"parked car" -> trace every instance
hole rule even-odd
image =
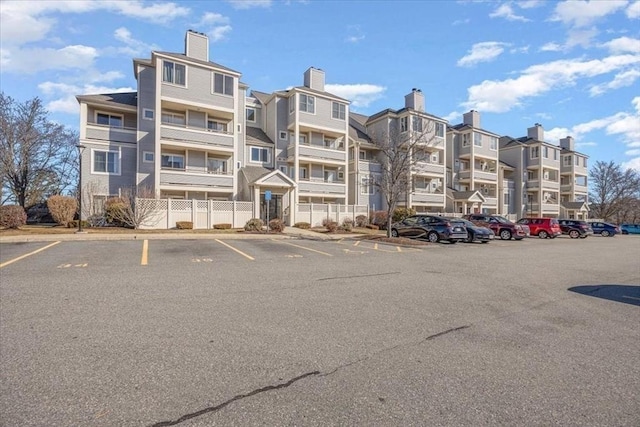
[[[468,220],[461,218],[449,218],[449,220],[453,225],[460,223],[465,227],[467,231],[468,237],[465,242],[470,243],[475,241],[479,241],[482,243],[487,243],[491,240],[493,240],[495,236],[492,230],[488,228],[479,226]]]
[[[560,219],[558,220],[562,233],[568,235],[572,238],[585,238],[593,234],[593,230],[589,224],[586,221],[570,219]]]
[[[593,234],[599,234],[604,237],[611,237],[616,235],[620,233],[620,228],[612,224],[603,222],[591,222],[589,223],[593,230]]]
[[[517,221],[517,224],[526,225],[530,228],[530,235],[539,237],[540,238],[554,238],[562,234],[560,226],[557,219],[553,218],[537,217],[539,218],[523,218]]]
[[[528,226],[520,224],[516,224],[501,216],[486,214],[470,214],[463,217],[464,218],[479,226],[488,228],[492,230],[496,236],[498,236],[503,240],[509,240],[513,238],[517,240],[521,240],[530,234],[530,230]]]
[[[462,223],[452,223],[448,218],[431,215],[418,215],[408,217],[401,221],[392,224],[391,233],[392,237],[427,238],[430,242],[434,243],[445,240],[453,244],[467,239],[468,235],[466,229]]]
[[[623,235],[634,234],[640,234],[640,224],[621,224],[620,228],[621,232]]]

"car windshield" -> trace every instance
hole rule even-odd
[[[503,223],[510,223],[512,222],[503,217],[499,216],[493,216],[498,222]]]

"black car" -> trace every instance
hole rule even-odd
[[[593,231],[590,225],[586,221],[570,219],[560,219],[558,220],[562,233],[568,235],[572,238],[585,238],[589,236],[589,235],[593,235]]]
[[[430,242],[434,243],[445,240],[453,244],[459,241],[465,241],[468,237],[467,231],[463,224],[459,222],[453,223],[448,218],[431,215],[414,215],[391,225],[391,236],[396,237],[421,238],[427,238]]]
[[[489,228],[476,225],[472,222],[468,220],[460,218],[450,218],[449,221],[453,224],[462,224],[466,228],[468,236],[466,242],[471,243],[475,241],[479,241],[482,243],[487,243],[495,238],[494,232]]]

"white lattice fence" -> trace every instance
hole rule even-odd
[[[193,228],[212,228],[215,224],[226,223],[232,224],[232,228],[242,228],[253,215],[253,202],[246,202],[199,200],[159,199],[137,199],[137,206],[149,211],[148,220],[140,227],[147,229],[166,229],[175,228],[176,222],[183,221],[193,222]]]
[[[355,218],[359,215],[365,215],[368,217],[369,213],[368,206],[362,205],[319,204],[307,204],[303,203],[297,205],[296,222],[306,222],[314,226],[322,226],[322,222],[328,218],[341,224],[345,218],[351,218],[355,223]]]

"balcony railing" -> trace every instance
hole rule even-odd
[[[382,166],[380,162],[374,161],[363,160],[359,160],[359,168],[361,172],[378,172],[378,173],[382,171]]]
[[[444,175],[445,169],[444,165],[442,164],[426,162],[417,162],[413,171],[417,174],[431,174]]]
[[[233,134],[228,132],[213,130],[209,130],[204,128],[181,126],[170,124],[162,124],[161,129],[161,139],[166,140],[176,141],[194,144],[211,146],[212,145],[228,148],[233,148],[234,144]]]
[[[314,145],[300,144],[298,147],[298,152],[300,157],[304,157],[316,160],[323,160],[331,162],[339,162],[341,163],[346,161],[346,152],[342,149],[332,149]],[[292,158],[295,151],[295,145],[289,145],[287,149],[290,158]]]
[[[443,204],[446,196],[442,193],[435,193],[430,191],[426,191],[417,189],[411,194],[411,199],[413,203],[424,203],[439,204]]]
[[[298,184],[298,188],[299,194],[308,193],[321,194],[325,194],[335,196],[346,196],[346,186],[343,181],[339,181],[327,182],[323,180],[314,181],[308,180],[299,180]]]
[[[86,138],[96,140],[120,142],[132,143],[136,143],[137,137],[137,132],[135,128],[115,127],[93,123],[87,123],[86,130]]]
[[[160,172],[160,185],[168,185],[191,186],[203,188],[221,188],[230,190],[233,189],[234,176],[231,174],[219,174],[197,173],[189,172],[178,169],[162,169]]]

